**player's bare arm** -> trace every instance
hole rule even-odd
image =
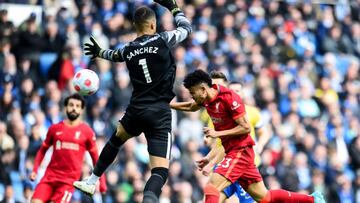
[[[171,108],[176,110],[183,111],[189,111],[194,112],[200,109],[202,107],[200,106],[195,102],[193,101],[191,102],[171,102],[170,105]]]
[[[31,181],[35,181],[37,176],[38,169],[46,153],[50,146],[49,146],[44,142],[41,146],[35,157],[33,170],[30,175],[30,177],[29,177]]]
[[[225,150],[223,146],[221,145],[223,144],[218,144],[218,143],[215,138],[214,140],[216,141],[212,144],[211,149],[212,150],[208,153],[213,153],[209,155],[211,155],[211,159],[214,165],[218,164],[224,157],[225,155]]]
[[[215,138],[226,136],[237,136],[246,135],[251,132],[249,131],[251,130],[249,121],[248,120],[245,115],[243,115],[236,119],[235,120],[235,121],[238,125],[232,129],[220,131],[216,131],[213,129],[212,129],[205,127],[204,129],[204,133],[205,135],[210,137]]]
[[[210,151],[207,155],[206,158],[207,156],[209,160],[212,160],[213,165],[214,165],[220,162],[223,158],[225,154],[225,152],[224,148],[221,143],[221,139],[220,141],[217,137],[217,139],[211,138],[212,141],[210,146],[211,150]]]
[[[213,162],[213,166],[218,162],[217,160],[219,156],[221,157],[219,161],[221,160],[222,152],[225,150],[221,150],[221,148],[223,148],[217,141],[217,139],[211,138],[204,138],[208,140],[207,144],[206,144],[209,148],[210,146],[210,150],[206,156],[196,162],[199,169],[201,171],[204,167],[212,162]],[[220,153],[220,155],[216,154],[219,153]],[[219,147],[220,149],[218,149]]]
[[[222,145],[218,146],[216,143],[216,146],[213,146],[208,154],[200,160],[199,160],[196,162],[198,167],[201,172],[202,170],[203,175],[208,176],[210,175],[215,165],[221,162],[225,156],[225,150]]]
[[[269,133],[268,126],[265,125],[259,128],[255,129],[255,133],[258,138],[257,146],[256,148],[258,153],[261,154],[265,146],[269,141],[271,137],[271,134]]]

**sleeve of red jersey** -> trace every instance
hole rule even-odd
[[[54,125],[50,126],[47,132],[46,138],[45,139],[43,143],[44,146],[46,147],[50,147],[53,143],[53,137],[54,133],[55,129],[54,131],[54,126],[52,126]]]
[[[234,120],[245,115],[245,106],[242,100],[239,95],[233,92],[230,92],[232,93],[228,95],[226,101],[225,100],[227,107],[228,105],[229,110],[231,115]]]
[[[47,149],[51,146],[53,142],[54,128],[53,126],[50,126],[47,133],[46,138],[42,144],[36,155],[34,162],[33,172],[37,173],[39,167],[46,153]]]

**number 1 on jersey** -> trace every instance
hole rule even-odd
[[[147,65],[147,62],[145,58],[144,59],[140,59],[139,61],[139,65],[141,65],[143,70],[144,75],[147,83],[151,83],[152,81]]]

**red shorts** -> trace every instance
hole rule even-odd
[[[233,150],[226,154],[224,158],[217,166],[214,172],[219,174],[227,178],[230,182],[234,183],[234,182],[238,181],[243,188],[247,190],[248,186],[254,183],[262,181],[262,178],[254,162],[255,154],[253,149],[250,145],[250,147],[246,147],[238,150]]]
[[[43,201],[44,202],[53,201],[56,203],[66,203],[70,202],[72,195],[74,191],[74,187],[71,185],[66,183],[60,182],[56,182],[40,181],[38,185],[36,186],[32,199],[38,199]]]

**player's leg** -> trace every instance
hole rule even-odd
[[[230,185],[231,185],[231,182],[225,177],[224,176],[217,173],[212,173],[208,182],[205,186],[204,191],[205,199],[205,203],[216,203],[220,202],[220,197],[223,190]]]
[[[55,189],[53,196],[51,198],[52,201],[57,203],[58,202],[65,203],[69,203],[70,202],[74,191],[74,187],[72,185],[63,183],[57,183]]]
[[[145,136],[147,140],[148,147],[148,151],[150,156],[150,161],[151,175],[145,185],[144,190],[144,196],[143,203],[150,203],[157,202],[162,190],[162,188],[166,181],[168,177],[169,159],[170,161],[171,155],[172,138],[171,129],[171,111],[167,103],[165,106],[161,106],[154,108],[148,108],[144,115],[144,126]]]
[[[240,160],[240,164],[236,166],[240,167],[241,165],[248,166],[243,172],[238,180],[240,184],[251,196],[255,201],[263,203],[295,203],[299,202],[306,203],[313,203],[314,199],[312,196],[303,194],[295,193],[283,190],[270,190],[268,191],[263,182],[260,174],[258,170],[255,166],[254,161],[255,154],[253,148],[247,147],[243,152]],[[235,170],[237,170],[235,166]]]
[[[88,195],[92,195],[95,193],[96,185],[97,182],[101,176],[112,163],[115,159],[121,146],[131,137],[125,130],[121,123],[119,124],[117,129],[113,134],[109,140],[105,145],[101,152],[98,160],[96,164],[92,173],[88,179],[81,181],[76,181],[73,183],[74,187],[78,189],[84,193]]]
[[[280,190],[267,190],[263,182],[260,178],[261,176],[257,169],[248,169],[243,175],[239,181],[242,186],[251,196],[255,201],[262,203],[296,203],[300,202],[305,203],[314,203],[314,197],[309,195],[298,193],[288,191],[279,189]]]
[[[233,183],[240,177],[241,177],[242,171],[243,170],[238,170],[239,162],[242,155],[243,150],[241,149],[242,150],[237,150],[231,151],[226,154],[224,158],[216,167],[213,174],[210,177],[210,179],[204,189],[205,199],[205,203],[219,202],[222,191],[227,187]]]
[[[143,203],[153,203],[158,202],[158,199],[162,191],[162,188],[164,184],[165,184],[168,177],[169,159],[164,158],[162,157],[154,156],[150,155],[151,175],[146,184],[144,188],[144,194]]]
[[[39,182],[35,189],[34,193],[31,199],[31,203],[44,203],[49,201],[50,200],[53,193],[53,188],[49,183]]]
[[[247,191],[257,202],[264,203],[296,203],[300,202],[305,203],[314,203],[314,197],[309,195],[298,193],[288,191],[279,189],[280,190],[267,190],[262,180],[261,182],[254,183],[250,185],[247,189]]]
[[[234,183],[230,185],[223,190],[224,191],[220,193],[219,203],[220,202],[224,202],[225,200],[229,198],[234,194],[235,194],[235,190],[236,190]]]
[[[239,201],[239,202],[244,203],[253,203],[256,201],[243,189],[238,181],[236,181],[236,182],[232,184],[223,190],[223,191],[220,195],[220,202],[224,202],[225,200],[230,198],[234,194]]]
[[[125,129],[122,123],[119,123],[117,129],[113,134],[105,145],[101,152],[98,160],[94,168],[93,173],[95,176],[99,177],[104,173],[108,166],[112,164],[116,157],[120,148],[128,139],[132,137]]]
[[[238,182],[234,183],[234,184],[236,188],[236,195],[241,203],[252,203],[256,202],[241,186],[239,183],[240,182]]]
[[[135,120],[137,112],[132,109],[128,107],[128,108],[124,116],[121,120],[116,130],[105,145],[101,152],[98,160],[90,177],[83,181],[75,181],[73,185],[78,189],[86,194],[91,195],[95,193],[96,184],[100,177],[105,171],[112,163],[115,159],[121,146],[130,138],[134,136],[138,136],[141,132],[141,125],[140,127],[141,120]]]

